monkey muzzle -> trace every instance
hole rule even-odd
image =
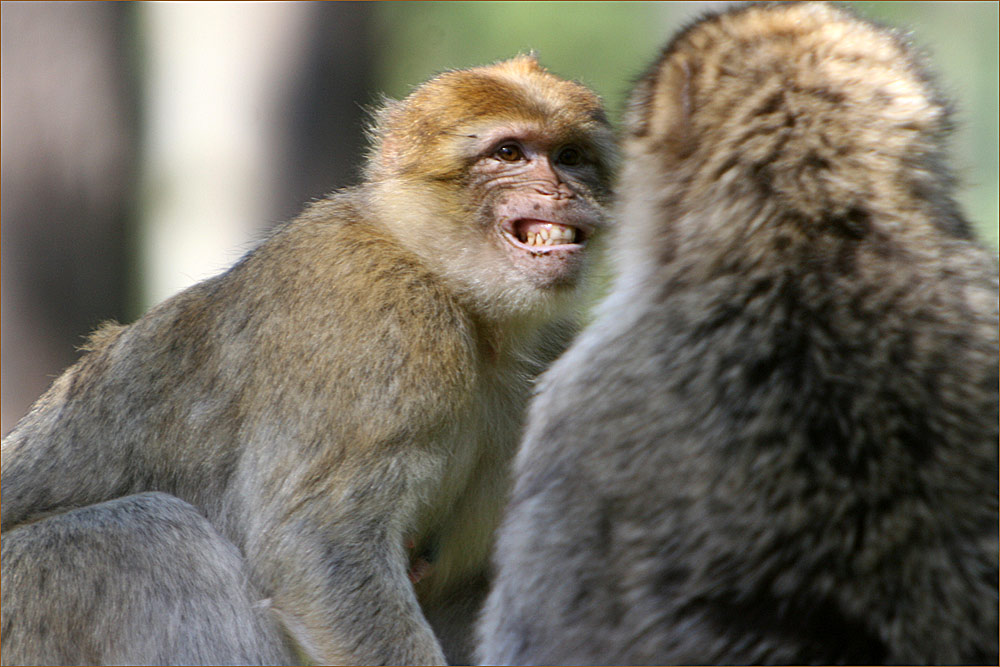
[[[535,219],[518,219],[502,225],[502,230],[506,239],[514,246],[532,253],[547,253],[558,250],[565,251],[571,251],[581,248],[591,232],[585,227]]]

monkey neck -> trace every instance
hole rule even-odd
[[[501,322],[473,311],[469,313],[475,340],[482,360],[490,367],[498,367],[522,360],[534,360],[536,344],[539,338],[539,332],[542,327],[540,323],[527,318],[512,322]]]
[[[489,365],[496,366],[507,353],[506,336],[502,328],[482,318],[473,315],[472,319],[479,356]]]

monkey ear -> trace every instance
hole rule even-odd
[[[369,180],[376,180],[387,173],[387,169],[396,163],[400,149],[396,133],[390,130],[393,126],[395,113],[402,106],[401,102],[383,94],[376,104],[366,108],[369,115],[369,121],[365,129],[369,146],[367,153],[366,176]]]
[[[683,155],[689,151],[688,147],[693,145],[691,118],[694,108],[694,79],[696,66],[685,55],[674,52],[666,57],[665,62],[659,63],[639,83],[630,101],[627,120],[629,135],[650,139],[675,149]]]

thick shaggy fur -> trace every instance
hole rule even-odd
[[[979,246],[950,196],[952,184],[941,163],[949,123],[946,106],[906,44],[893,33],[826,4],[777,4],[741,8],[699,21],[670,42],[636,87],[629,104],[616,255],[621,275],[595,321],[544,377],[517,461],[515,489],[498,541],[498,580],[485,610],[479,657],[488,664],[998,663],[998,272],[995,254]]]

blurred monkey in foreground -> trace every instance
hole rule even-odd
[[[4,663],[273,663],[306,659],[320,663],[430,664],[469,658],[477,597],[484,595],[487,555],[507,490],[506,480],[532,378],[567,344],[586,246],[605,224],[613,140],[598,97],[583,86],[554,77],[527,55],[494,65],[442,74],[377,113],[365,183],[314,204],[226,272],[176,295],[130,326],[108,326],[94,334],[82,359],[60,377],[2,444],[2,655]]]
[[[620,263],[618,281],[593,322],[543,378],[529,415],[509,512],[498,535],[497,582],[485,606],[479,657],[487,664],[998,663],[998,274],[996,256],[976,243],[951,197],[953,185],[942,163],[949,110],[912,53],[898,36],[827,4],[780,4],[743,7],[706,18],[680,33],[638,83],[628,105],[615,258]]]

